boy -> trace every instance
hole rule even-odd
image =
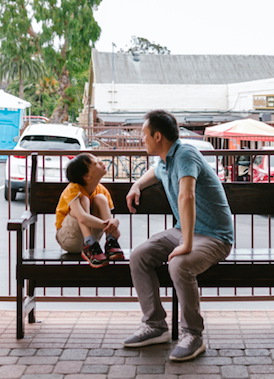
[[[58,242],[63,249],[73,253],[82,251],[81,256],[89,262],[90,266],[94,268],[99,268],[108,265],[109,260],[124,260],[124,255],[117,241],[120,235],[118,228],[120,222],[115,218],[111,218],[111,211],[114,207],[109,191],[98,181],[106,174],[106,169],[103,163],[95,156],[89,153],[82,153],[75,157],[69,164],[66,171],[67,177],[70,182],[61,194],[56,210],[56,227],[57,229],[56,238]],[[106,235],[105,254],[98,243],[104,231]]]

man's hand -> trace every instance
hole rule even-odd
[[[113,235],[117,240],[120,235],[120,232],[118,231],[119,221],[117,218],[112,218],[105,221],[106,225],[106,227],[102,230],[106,233],[109,233]]]
[[[134,201],[136,205],[139,205],[140,193],[141,195],[140,189],[136,186],[133,185],[128,193],[126,197],[127,205],[128,208],[130,212],[134,214],[136,213],[136,209],[132,206],[133,202]]]
[[[191,249],[187,248],[183,243],[182,245],[180,245],[174,248],[172,252],[170,253],[168,257],[168,261],[169,261],[175,256],[186,254],[190,253]]]

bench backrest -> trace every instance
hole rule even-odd
[[[244,182],[238,183],[235,182],[223,184],[231,210],[233,214],[256,214],[263,215],[274,214],[274,183],[252,183]],[[33,213],[40,214],[54,214],[60,195],[67,183],[36,182],[35,167],[33,167],[30,195],[30,209]],[[172,214],[171,210],[164,191],[162,185],[159,183],[142,191],[140,203],[137,209],[137,214]],[[128,214],[129,212],[126,203],[126,196],[132,184],[131,183],[111,182],[102,183],[110,190],[115,206],[114,214]],[[34,155],[33,164],[35,165],[36,160]]]

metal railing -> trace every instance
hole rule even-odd
[[[27,167],[30,162],[29,157],[32,151],[1,150],[0,155],[7,156],[7,161],[0,164],[2,176],[5,175],[5,167],[7,164],[7,184],[3,176],[1,183],[2,203],[2,219],[0,267],[1,279],[0,301],[15,301],[16,286],[15,279],[16,246],[15,235],[5,230],[8,219],[20,217],[24,210],[29,208],[28,189],[28,182],[23,179],[30,174]],[[101,181],[126,181],[133,182],[153,163],[144,150],[113,150],[109,151],[101,150],[92,151],[103,160],[111,162],[109,173]],[[216,156],[216,172],[219,173],[221,163],[225,173],[225,180],[230,181],[242,180],[236,168],[240,157],[245,156],[250,157],[250,164],[245,180],[254,181],[257,168],[255,161],[256,156],[265,156],[267,169],[259,181],[274,181],[271,165],[271,158],[274,154],[274,150],[213,150],[201,152],[206,156]],[[121,234],[121,246],[127,250],[134,248],[153,234],[164,229],[172,226],[172,216],[165,216],[119,215]],[[64,288],[60,291],[55,289],[37,289],[37,297],[39,301],[92,301],[96,302],[109,301],[138,301],[134,289],[68,289]],[[264,249],[272,248],[273,225],[271,215],[265,218],[258,216],[233,216],[234,227],[236,236],[235,247],[260,247]],[[213,289],[201,289],[201,299],[214,301],[223,300],[260,300],[273,299],[272,288],[260,289],[223,289],[219,288]],[[59,246],[55,240],[55,215],[38,216],[38,247],[58,249]],[[14,201],[4,201],[5,184],[11,200],[11,183],[12,177],[11,156],[20,156],[25,163],[25,171],[22,175],[25,192],[18,193]],[[47,158],[51,156],[58,157],[60,164],[60,175],[55,181],[65,181],[64,160],[68,155],[68,151],[39,151],[38,153],[41,158],[41,180],[46,180]],[[171,290],[163,288],[160,295],[164,301],[171,301]],[[70,158],[81,152],[77,151],[69,151]],[[228,157],[232,161],[232,165],[227,166]],[[138,165],[143,167],[142,172],[137,170]],[[26,246],[28,246],[28,239],[26,234]],[[117,163],[117,176],[115,169]]]

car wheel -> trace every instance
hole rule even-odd
[[[15,201],[17,191],[15,189],[11,189],[11,199],[10,199],[11,201]],[[7,201],[9,200],[9,190],[8,187],[5,186],[4,196]]]

